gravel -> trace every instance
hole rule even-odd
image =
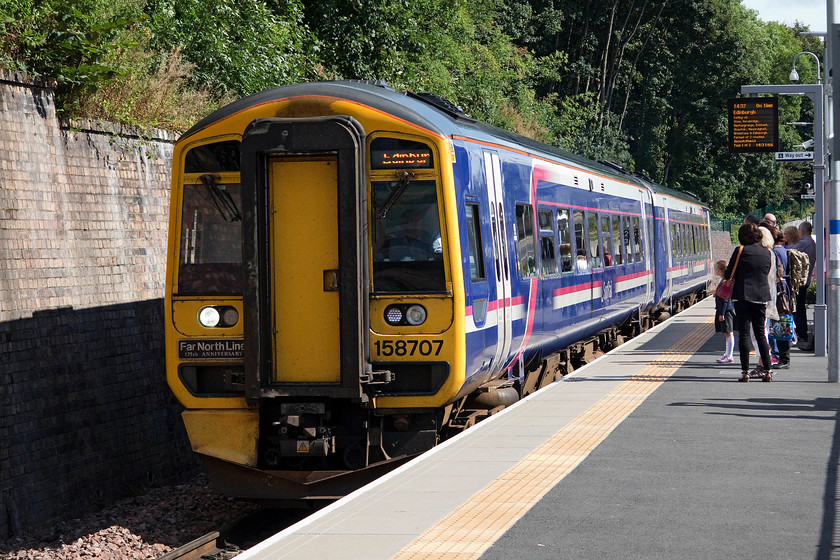
[[[0,544],[0,558],[7,560],[94,560],[152,559],[215,530],[244,515],[259,509],[258,505],[233,500],[212,494],[206,478],[200,477],[188,484],[154,489],[143,495],[122,500],[107,508],[79,519],[60,522],[48,534],[16,536]]]

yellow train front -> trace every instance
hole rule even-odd
[[[400,461],[433,447],[456,399],[475,388],[465,383],[463,293],[459,250],[452,189],[452,149],[446,137],[436,131],[436,124],[383,99],[384,88],[352,83],[323,83],[278,88],[244,99],[213,113],[186,133],[174,147],[167,292],[166,359],[169,386],[186,409],[183,417],[193,449],[203,458],[217,492],[249,499],[328,499],[340,496]]]

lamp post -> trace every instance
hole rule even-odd
[[[789,76],[790,81],[794,83],[799,81],[799,75],[796,69],[796,62],[799,57],[805,54],[812,56],[815,60],[817,65],[817,83],[820,84],[821,82],[821,73],[820,68],[821,68],[819,59],[817,55],[809,51],[804,51],[799,53],[794,57],[792,65],[792,70]]]
[[[814,350],[816,356],[826,356],[828,326],[827,322],[828,310],[826,303],[826,285],[825,262],[826,250],[825,235],[826,231],[825,208],[825,153],[824,149],[818,154],[815,150],[814,165],[815,211],[814,230],[816,237],[816,262],[814,267],[816,286],[816,300],[814,310]],[[814,141],[816,149],[817,142],[824,145],[826,135],[824,128],[825,100],[821,93],[818,99],[812,98],[815,109]],[[789,78],[793,82],[799,81],[799,75],[796,69],[796,62],[801,55],[808,55],[813,57],[817,65],[817,84],[821,84],[821,69],[819,57],[810,51],[804,51],[797,54],[793,59],[792,68]],[[837,382],[837,367],[829,363],[829,381]],[[818,121],[821,130],[818,135],[817,125]]]

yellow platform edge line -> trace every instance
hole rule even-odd
[[[516,465],[498,477],[395,555],[391,560],[475,560],[550,490],[571,472],[626,418],[651,394],[687,361],[713,334],[709,318],[568,424]]]

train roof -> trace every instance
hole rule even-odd
[[[461,137],[495,144],[554,160],[579,166],[600,174],[649,187],[655,192],[697,203],[702,204],[696,197],[657,184],[647,178],[628,171],[615,164],[591,160],[470,118],[457,106],[434,94],[396,91],[382,82],[351,80],[306,83],[276,87],[237,100],[215,111],[200,121],[181,136],[182,140],[215,123],[249,108],[291,97],[310,96],[320,96],[344,99],[374,108],[445,137]]]

